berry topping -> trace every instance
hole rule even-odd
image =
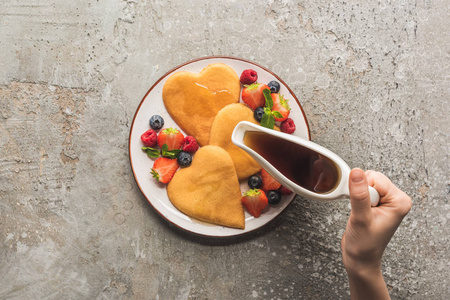
[[[199,146],[196,140],[193,136],[186,136],[184,142],[184,146],[183,144],[182,150],[186,152],[195,153],[199,148]]]
[[[280,95],[276,93],[272,93],[271,95],[273,102],[272,112],[273,111],[278,111],[281,115],[281,117],[279,117],[275,116],[275,121],[277,121],[281,122],[285,120],[289,116],[291,108],[290,107],[287,99],[285,99],[283,95]]]
[[[277,190],[271,190],[266,193],[268,199],[268,203],[271,205],[275,205],[279,203],[280,203],[281,199],[281,192]]]
[[[291,118],[287,118],[286,120],[281,123],[280,128],[281,131],[289,134],[293,133],[295,131],[296,127],[293,120]]]
[[[154,115],[150,118],[149,123],[151,128],[155,130],[157,130],[161,129],[164,125],[164,120],[161,116],[157,115]]]
[[[265,191],[276,190],[280,188],[281,186],[281,184],[275,180],[272,176],[268,174],[266,170],[262,169],[261,172],[262,181],[263,183],[261,189]]]
[[[172,150],[181,149],[184,143],[184,136],[178,129],[172,128],[166,128],[159,133],[157,140],[158,146],[162,148],[163,144],[167,144],[168,148],[168,151]]]
[[[257,107],[254,111],[254,118],[259,122],[261,122],[262,118],[264,114],[264,107]]]
[[[243,84],[251,84],[257,81],[258,75],[257,77],[257,72],[251,69],[247,69],[243,71],[240,77],[240,82]]]
[[[281,186],[279,190],[280,191],[282,195],[289,195],[293,193],[292,191],[287,188],[283,186]]]
[[[192,161],[192,156],[189,152],[181,151],[178,155],[177,160],[178,164],[182,167],[186,167],[190,165],[191,165]]]
[[[151,174],[160,182],[164,183],[168,183],[173,177],[179,166],[178,167],[177,159],[173,159],[162,157],[160,157],[154,162],[153,167],[151,170]]]
[[[261,188],[262,184],[262,178],[260,176],[256,175],[253,175],[248,178],[248,184],[251,189],[257,189]]]
[[[265,106],[265,98],[263,92],[264,89],[269,89],[267,85],[258,83],[254,83],[243,88],[241,96],[243,102],[247,105],[254,111],[257,107],[261,107]]]
[[[252,189],[250,190],[249,190],[242,196],[241,201],[244,206],[250,214],[257,218],[261,215],[261,211],[268,206],[268,199],[264,191],[263,191],[259,189]]]
[[[145,146],[148,147],[153,147],[156,145],[157,141],[157,135],[155,131],[151,129],[141,135],[141,139]]]
[[[279,82],[275,81],[272,81],[268,83],[268,87],[270,88],[271,93],[278,93],[280,90],[280,86]]]
[[[182,150],[178,149],[170,150],[168,150],[168,146],[167,144],[163,144],[161,150],[161,156],[164,157],[172,159],[176,159],[178,155]]]
[[[281,113],[277,111],[272,110],[273,106],[272,93],[271,95],[270,89],[267,88],[263,90],[263,94],[265,98],[265,102],[264,113],[261,119],[261,121],[260,125],[267,128],[272,129],[274,128],[275,124],[275,117],[282,117]]]

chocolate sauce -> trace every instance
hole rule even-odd
[[[254,150],[285,176],[293,182],[302,187],[313,192],[325,194],[332,191],[338,184],[340,177],[340,172],[337,166],[328,158],[318,153],[303,146],[297,144],[262,132],[252,131],[247,131],[244,136],[244,144]]]

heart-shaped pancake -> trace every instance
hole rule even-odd
[[[254,118],[252,110],[243,104],[238,103],[228,105],[219,111],[212,124],[209,145],[216,145],[225,149],[230,155],[234,163],[237,175],[239,180],[245,179],[261,170],[261,166],[247,153],[232,143],[231,136],[234,129],[237,124],[242,121],[248,121],[257,124],[259,124]]]
[[[240,83],[239,78],[235,71],[230,67],[222,63],[216,63],[209,65],[197,74],[184,71],[177,72],[169,77],[163,87],[163,92],[162,96],[166,108],[172,118],[183,131],[195,137],[200,145],[203,146],[208,144],[211,125],[218,111],[228,104],[239,102],[240,92]]]
[[[183,168],[177,171],[167,187],[168,196],[173,205],[183,213],[193,218],[203,221],[224,226],[243,229],[245,225],[244,211],[241,202],[241,194],[239,182],[236,173],[233,162],[227,151],[217,146],[208,145],[200,148],[195,154],[192,163],[189,167]]]

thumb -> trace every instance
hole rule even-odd
[[[369,221],[372,215],[371,210],[370,196],[368,188],[368,182],[365,172],[358,168],[354,168],[350,173],[349,180],[349,187],[351,207],[351,216],[356,222],[361,223],[365,223]]]

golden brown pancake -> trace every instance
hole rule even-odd
[[[261,170],[261,166],[247,153],[232,143],[231,136],[234,129],[237,124],[242,121],[248,121],[257,124],[259,124],[254,118],[252,109],[240,103],[233,103],[235,104],[230,104],[220,110],[215,118],[211,128],[210,141],[209,140],[210,145],[216,145],[225,149],[230,155],[234,163],[237,175],[240,180],[245,179]]]
[[[244,211],[241,202],[241,194],[240,187],[232,159],[226,151],[220,147],[208,145],[200,148],[195,154],[191,166],[178,170],[167,186],[168,197],[174,206],[186,215],[199,220],[219,225],[230,227],[243,229],[245,225]]]
[[[202,147],[208,144],[211,125],[218,111],[228,104],[239,102],[240,92],[240,85],[239,78],[235,71],[230,67],[221,63],[216,63],[209,65],[198,74],[191,73],[186,71],[177,72],[169,77],[163,87],[163,93],[162,95],[165,106],[170,115],[180,128],[188,134],[194,136]]]

